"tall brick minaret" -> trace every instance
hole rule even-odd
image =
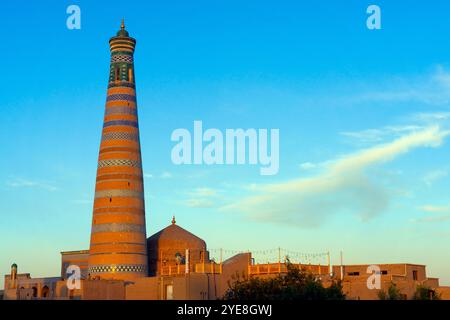
[[[128,35],[122,20],[121,30],[109,40],[111,55],[110,72],[101,142],[99,154],[91,234],[88,272],[90,278],[131,280],[137,277],[147,276],[147,261],[144,192],[143,178],[136,99],[133,57],[136,41]]]

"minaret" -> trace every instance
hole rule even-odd
[[[88,268],[89,278],[130,280],[139,277],[147,276],[147,256],[143,178],[135,88],[134,66],[133,57],[136,39],[129,37],[122,19],[121,30],[109,40],[111,55],[110,72],[97,172],[89,255]]]
[[[15,263],[14,262],[11,266],[10,280],[10,284],[9,288],[11,289],[15,289],[17,286],[17,264]]]

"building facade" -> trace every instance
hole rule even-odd
[[[333,273],[337,279],[341,279],[343,285],[344,293],[346,293],[348,299],[361,300],[374,300],[379,298],[378,294],[380,290],[386,291],[393,283],[398,288],[404,300],[413,299],[417,286],[423,286],[435,289],[439,288],[439,279],[428,277],[426,271],[426,265],[402,263],[397,264],[353,265],[333,266]],[[371,266],[375,266],[380,269],[379,275],[381,288],[379,290],[375,289],[371,290],[367,287],[369,278],[374,272]]]

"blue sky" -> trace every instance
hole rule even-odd
[[[125,17],[128,31],[138,41],[135,56],[137,89],[144,169],[148,235],[169,224],[174,213],[179,224],[206,240],[210,248],[264,250],[280,247],[294,251],[310,253],[331,251],[332,262],[338,263],[339,251],[343,250],[345,263],[385,263],[408,262],[428,265],[428,275],[441,278],[441,282],[450,286],[450,170],[449,158],[450,102],[450,27],[446,21],[450,4],[438,0],[431,6],[415,1],[320,1],[305,3],[298,1],[228,1],[57,1],[16,1],[2,4],[0,15],[4,39],[1,43],[3,58],[0,86],[2,90],[0,140],[3,155],[0,159],[0,274],[6,274],[14,261],[19,265],[19,272],[31,272],[33,276],[52,276],[60,273],[60,251],[88,248],[97,161],[109,68],[109,39],[118,30],[121,18]],[[192,129],[194,120],[202,120],[204,128],[280,128],[280,172],[274,176],[259,176],[259,166],[175,166],[171,160],[171,132],[178,128]],[[366,7],[371,4],[380,5],[382,12],[382,30],[371,31],[366,28]],[[66,7],[75,3],[81,7],[81,30],[67,30],[66,25]],[[261,261],[276,257],[256,256]]]

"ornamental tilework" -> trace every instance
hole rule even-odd
[[[137,115],[137,111],[136,108],[131,107],[127,106],[110,106],[112,107],[107,107],[105,111],[105,116],[112,115],[122,114],[127,115]]]
[[[137,128],[138,128],[138,124],[137,121],[125,120],[110,120],[112,121],[108,121],[104,122],[104,128],[111,126],[131,126]]]
[[[102,224],[96,224],[92,226],[91,233],[108,232],[145,232],[145,226],[143,225],[138,224],[122,223],[106,223]]]
[[[129,101],[136,102],[136,98],[134,95],[124,94],[112,94],[107,96],[107,102],[112,101]]]
[[[133,57],[131,55],[127,55],[115,54],[117,55],[112,55],[111,59],[111,63],[125,62],[126,63],[133,63]]]
[[[112,190],[105,190],[97,191],[95,194],[95,199],[100,198],[123,197],[134,197],[142,199],[144,199],[144,196],[142,191],[129,190],[123,189],[114,189]]]
[[[124,214],[122,215],[127,215],[134,214],[139,216],[140,215],[142,214],[130,212],[124,211],[117,211],[119,212],[112,211],[108,211],[110,212],[106,212],[94,213],[94,215],[106,215],[110,214],[117,215],[115,214],[119,215]],[[95,245],[94,243],[93,245]]]
[[[111,82],[108,84],[108,88],[113,88],[111,87],[118,88],[122,87],[129,88],[135,88],[135,84],[133,83],[128,82],[124,81],[121,81],[117,83],[115,82]]]
[[[97,243],[92,246],[98,246],[114,244],[125,245],[129,245],[140,246],[144,245],[142,243],[134,242],[113,242],[115,243],[108,242],[105,242],[101,243]]]
[[[116,132],[112,132],[104,133],[102,137],[102,141],[117,140],[124,140],[139,141],[139,135],[134,133],[124,132],[120,132],[114,131]]]
[[[98,162],[98,166],[99,170],[101,168],[113,166],[128,166],[141,168],[141,164],[139,161],[128,159],[104,159],[106,160],[101,160]]]
[[[90,273],[103,273],[122,272],[136,272],[141,273],[146,272],[147,268],[145,265],[98,265],[94,266],[90,266],[87,271]]]
[[[120,210],[139,210],[137,211],[143,210],[143,208],[137,207],[118,206],[107,206],[105,207],[97,207],[93,210],[95,211],[104,210],[104,209],[115,210],[115,209]]]

